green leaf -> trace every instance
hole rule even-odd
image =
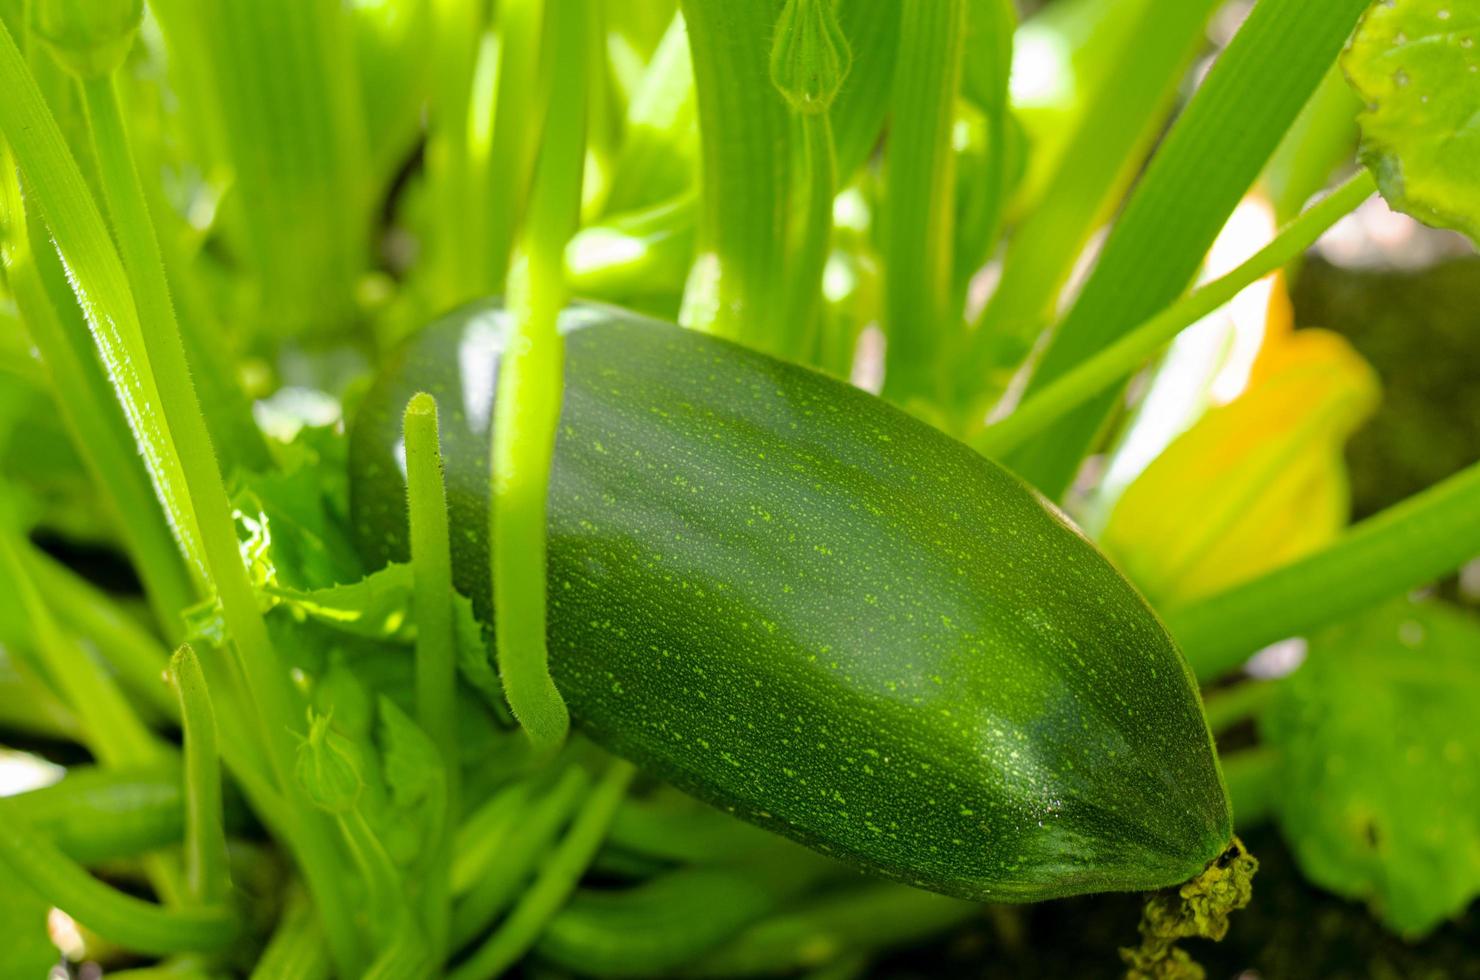
[[[443,779],[443,767],[440,752],[424,731],[389,698],[382,697],[380,701],[381,735],[384,777],[396,807],[410,808],[424,800],[440,798],[439,788]]]
[[[1480,698],[1480,622],[1439,604],[1399,601],[1323,633],[1311,643],[1307,663],[1283,684],[1262,722],[1263,737],[1281,751],[1285,767],[1276,807],[1279,820],[1306,876],[1343,896],[1367,900],[1386,923],[1405,934],[1423,933],[1461,911],[1480,890],[1480,728],[1474,723],[1474,706]]]
[[[1480,243],[1480,42],[1480,6],[1461,0],[1385,0],[1370,7],[1341,62],[1352,85],[1367,105],[1360,115],[1363,160],[1375,174],[1384,197],[1395,208],[1432,225],[1457,229]]]
[[[294,442],[282,448],[283,466],[264,473],[240,473],[232,500],[244,554],[259,586],[280,586],[298,590],[321,589],[358,580],[363,571],[348,534],[347,505],[342,449],[325,439],[321,430],[305,429]]]

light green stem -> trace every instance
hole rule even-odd
[[[44,228],[31,227],[8,150],[0,146],[0,210],[9,216],[11,232],[5,273],[29,335],[47,365],[40,382],[51,381],[59,414],[104,499],[110,506],[117,529],[133,560],[161,627],[171,634],[179,632],[179,612],[199,597],[145,470],[139,459],[125,419],[83,329],[68,331],[57,304],[66,301],[74,317],[77,313],[56,255],[43,252],[40,246],[47,245]],[[22,351],[2,355],[9,362],[34,364]],[[18,341],[25,335],[18,331],[12,334]]]
[[[329,980],[331,969],[331,962],[325,951],[322,934],[311,904],[301,889],[293,889],[270,940],[250,975],[250,980]]]
[[[14,873],[44,899],[102,937],[132,951],[155,954],[218,950],[228,945],[237,936],[237,921],[227,908],[166,909],[116,890],[97,880],[43,838],[31,831],[8,803],[0,799],[0,863],[7,864]]]
[[[173,719],[178,720],[179,703],[158,680],[168,663],[168,651],[106,596],[53,559],[32,548],[27,564],[46,596],[72,631],[94,643],[132,692]],[[223,735],[220,746],[222,756],[264,820],[278,826],[285,819],[281,796],[272,785],[267,762],[261,753],[261,746],[249,736],[251,728],[238,698],[218,687],[214,707]]]
[[[179,702],[184,737],[185,837],[186,869],[191,896],[199,905],[210,906],[224,902],[230,885],[221,790],[221,774],[214,714],[205,678],[193,649],[184,644],[170,660],[170,674]]]
[[[83,721],[89,748],[100,761],[111,768],[150,766],[159,762],[166,751],[140,719],[111,677],[69,636],[64,633],[27,570],[9,528],[0,530],[0,571],[8,589],[15,593],[30,625],[31,633],[47,677]]]
[[[153,226],[132,156],[113,78],[83,81],[82,89],[97,153],[101,181],[138,311],[138,323],[186,490],[198,524],[205,565],[216,591],[259,717],[259,728],[280,787],[296,810],[291,826],[277,828],[288,839],[308,879],[325,922],[326,936],[342,969],[357,961],[358,951],[342,876],[335,864],[329,825],[308,805],[292,778],[296,713],[291,708],[293,697],[239,554],[231,508],[195,393],[169,294]]]
[[[947,388],[948,362],[941,356],[964,331],[964,322],[951,304],[953,270],[955,155],[950,139],[955,100],[960,87],[966,6],[962,0],[904,4],[900,57],[896,70],[892,120],[886,153],[884,206],[881,213],[885,332],[887,336],[885,395],[903,402],[917,397],[937,401]]]
[[[551,753],[564,742],[569,729],[569,713],[549,673],[546,639],[546,522],[548,486],[563,389],[563,343],[556,326],[565,301],[564,252],[578,225],[585,151],[591,44],[598,35],[590,21],[596,10],[585,0],[560,0],[548,21],[552,58],[563,67],[554,73],[528,225],[509,285],[512,333],[501,358],[493,427],[491,508],[493,592],[498,665],[508,703],[537,754]]]
[[[1334,622],[1385,598],[1432,581],[1480,554],[1480,462],[1353,527],[1346,535],[1328,547],[1267,574],[1191,604],[1165,610],[1162,616],[1200,679],[1210,680],[1236,667],[1245,658],[1267,644]]]
[[[539,875],[523,895],[502,926],[459,967],[451,975],[454,980],[476,980],[499,977],[533,945],[546,922],[566,901],[596,853],[635,773],[632,764],[620,760],[612,762],[586,805]]]
[[[830,247],[833,203],[836,192],[836,161],[832,129],[828,112],[799,115],[803,147],[803,179],[807,183],[803,205],[798,212],[798,226],[791,262],[783,320],[795,344],[794,355],[801,359],[809,359],[818,341],[822,278]]]
[[[767,0],[680,0],[688,33],[700,133],[700,257],[684,300],[684,324],[776,353],[783,348],[787,326],[778,315],[784,299],[787,194],[789,187],[789,155],[777,149],[787,145],[789,121],[784,101],[769,81],[769,56],[778,5]]]
[[[428,926],[434,951],[445,951],[450,923],[450,878],[454,817],[458,811],[459,762],[456,737],[456,663],[452,616],[453,591],[447,504],[438,431],[437,401],[425,392],[411,398],[403,418],[407,470],[408,506],[414,588],[413,606],[417,630],[415,674],[418,722],[441,752],[445,774],[447,824],[438,840],[427,844],[435,856],[428,871],[425,899]]]
[[[994,457],[1005,455],[1040,433],[1069,412],[1132,374],[1151,356],[1183,330],[1225,305],[1246,287],[1294,260],[1340,218],[1351,212],[1376,190],[1368,171],[1362,170],[1286,226],[1270,243],[1234,270],[1190,293],[1032,395],[1012,415],[978,433],[970,442],[983,454]]]

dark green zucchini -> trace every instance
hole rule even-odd
[[[1231,812],[1194,683],[1182,657],[1142,598],[1062,516],[1008,473],[957,442],[862,391],[714,338],[602,307],[576,306],[566,312],[566,387],[550,489],[548,580],[552,669],[577,721],[594,740],[704,799],[825,852],[922,887],[971,898],[1022,902],[1091,891],[1152,889],[1192,878],[1230,844]],[[393,357],[365,399],[350,433],[351,497],[357,540],[371,566],[407,558],[405,492],[398,452],[403,407],[414,392],[429,390],[440,402],[457,584],[489,615],[487,551],[488,427],[505,313],[485,303],[439,319]]]

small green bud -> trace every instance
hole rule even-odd
[[[143,0],[37,0],[33,14],[35,30],[65,69],[85,79],[107,76],[123,64],[143,16]]]
[[[330,728],[330,716],[309,712],[309,734],[299,745],[295,771],[296,777],[315,805],[332,814],[343,814],[353,809],[364,786],[361,775],[357,750],[351,741]]]
[[[806,114],[820,114],[828,110],[851,69],[851,49],[836,17],[833,0],[787,0],[777,22],[770,57],[771,80],[794,110]]]

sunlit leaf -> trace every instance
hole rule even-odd
[[[1347,522],[1348,492],[1341,450],[1346,438],[1375,408],[1380,392],[1374,372],[1340,336],[1325,331],[1302,330],[1276,342],[1254,366],[1249,389],[1228,404],[1211,410],[1160,454],[1125,491],[1109,518],[1100,542],[1154,603],[1170,605],[1206,595],[1306,554],[1332,540]]]
[[[1480,694],[1480,622],[1438,604],[1400,601],[1321,635],[1312,642],[1307,661],[1280,689],[1262,724],[1263,737],[1281,751],[1284,769],[1276,805],[1279,820],[1305,874],[1315,882],[1345,896],[1366,900],[1391,927],[1408,934],[1423,933],[1461,911],[1480,890],[1480,730],[1473,717]]]
[[[1458,229],[1480,242],[1480,6],[1466,0],[1383,0],[1369,9],[1342,62],[1350,81],[1367,105],[1360,117],[1363,159],[1376,175],[1383,194],[1392,206],[1432,225]]]

